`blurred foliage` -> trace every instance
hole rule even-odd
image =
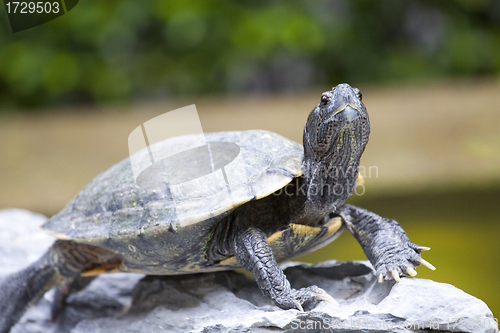
[[[73,103],[93,103],[208,93],[262,91],[292,91],[316,85],[333,85],[342,81],[354,83],[411,80],[425,80],[430,78],[487,75],[498,75],[500,71],[500,0],[414,0],[410,1],[388,0],[379,1],[357,0],[314,1],[300,0],[249,1],[194,0],[105,0],[84,0],[65,15],[48,23],[15,34],[11,32],[5,12],[3,25],[0,31],[0,106],[2,110]]]

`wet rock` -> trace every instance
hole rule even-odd
[[[313,304],[302,312],[295,310],[282,311],[265,298],[250,277],[236,272],[225,272],[179,276],[147,276],[136,274],[113,274],[100,276],[86,289],[69,297],[66,311],[55,323],[49,321],[52,292],[48,293],[22,317],[19,323],[12,329],[12,333],[53,332],[91,333],[160,332],[300,332],[306,330],[313,332],[407,332],[422,331],[497,332],[497,324],[485,303],[451,285],[418,278],[404,278],[397,284],[393,282],[377,283],[370,264],[365,261],[342,262],[328,261],[315,265],[288,263],[282,267],[294,288],[300,288],[315,284],[329,292],[340,303],[339,308],[323,301]],[[0,216],[0,279],[7,274],[17,270],[39,257],[52,243],[53,239],[36,230],[46,218],[23,210],[2,210]]]

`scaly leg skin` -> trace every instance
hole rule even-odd
[[[267,242],[265,234],[260,230],[251,228],[236,236],[234,247],[234,252],[237,259],[241,265],[254,274],[257,283],[264,295],[273,300],[276,305],[283,309],[297,309],[303,312],[303,306],[315,300],[323,300],[338,305],[334,299],[322,289],[316,286],[312,286],[298,290],[291,288],[290,284],[282,270],[278,266],[271,249]]]
[[[97,276],[84,276],[78,275],[77,277],[70,279],[66,280],[59,284],[55,290],[54,299],[51,308],[51,321],[55,321],[64,310],[66,306],[66,301],[71,293],[75,293],[82,290],[88,286]]]
[[[27,308],[37,302],[40,297],[47,291],[53,287],[66,280],[76,278],[82,271],[99,263],[103,260],[109,260],[115,255],[105,250],[90,246],[67,241],[58,240],[40,259],[22,271],[13,274],[5,278],[0,284],[0,333],[8,333],[13,325],[18,321]]]
[[[364,209],[350,205],[343,205],[337,209],[336,213],[342,217],[347,228],[359,242],[369,260],[375,268],[379,284],[384,281],[393,279],[397,282],[400,282],[400,276],[417,276],[415,269],[418,265],[423,265],[433,270],[436,268],[420,257],[422,251],[430,250],[430,248],[417,245],[411,242],[402,227],[394,220],[381,217]]]

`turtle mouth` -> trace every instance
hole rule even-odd
[[[330,116],[325,120],[325,122],[329,122],[334,120],[334,119],[339,113],[343,112],[344,119],[343,120],[350,122],[359,118],[360,118],[363,111],[360,107],[354,104],[350,103],[346,103],[342,104],[334,110]]]

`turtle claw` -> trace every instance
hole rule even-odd
[[[424,251],[428,251],[432,249],[430,247],[422,246],[417,246],[417,250]]]
[[[393,277],[395,281],[399,283],[400,281],[400,277],[398,271],[396,269],[392,269],[394,270],[391,270],[392,277]]]
[[[412,277],[415,277],[417,274],[416,270],[413,268],[409,266],[406,269],[407,274]]]
[[[291,293],[287,294],[286,297],[288,299],[283,299],[284,302],[275,302],[278,306],[284,309],[296,309],[302,312],[305,305],[306,305],[313,301],[325,301],[330,303],[336,306],[340,306],[335,300],[335,299],[324,290],[316,286],[311,286],[298,290],[292,289]],[[288,304],[282,304],[286,302]]]
[[[317,292],[313,294],[313,299],[316,300],[325,301],[330,303],[336,306],[339,306],[339,303],[330,295],[327,292],[320,288],[319,287]]]
[[[299,302],[295,300],[294,303],[295,306],[298,311],[303,312],[304,312],[303,308]]]
[[[384,277],[382,273],[381,272],[378,276],[378,283],[383,283],[384,281]]]
[[[437,269],[431,264],[421,257],[416,260],[422,265],[432,270],[433,270]]]

